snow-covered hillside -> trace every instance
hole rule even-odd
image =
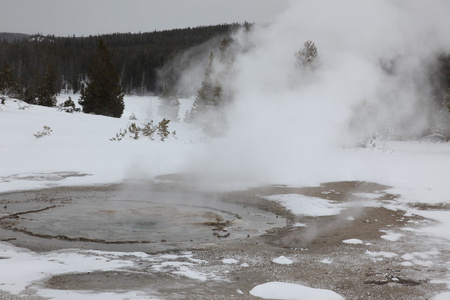
[[[154,120],[157,124],[162,118],[157,115],[158,99],[149,97],[127,97],[126,108],[121,119],[78,113],[65,113],[52,108],[30,105],[14,100],[8,100],[0,108],[3,129],[0,134],[1,167],[0,172],[1,191],[41,188],[46,186],[98,184],[118,182],[138,176],[144,177],[166,172],[178,172],[184,155],[201,136],[194,130],[175,122],[169,123],[170,132],[177,131],[175,138],[172,134],[165,142],[146,139],[134,140],[129,137],[119,142],[109,140],[133,122],[137,125]],[[50,127],[51,133],[38,139],[34,135],[45,131],[44,126]],[[69,96],[63,95],[58,97],[59,102],[64,102]],[[137,120],[128,119],[133,113]],[[188,107],[193,101],[185,100]],[[78,95],[70,95],[76,100]]]

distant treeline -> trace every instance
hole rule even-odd
[[[167,62],[183,51],[201,44],[215,37],[225,37],[235,30],[243,26],[250,27],[249,23],[243,24],[228,24],[143,33],[121,33],[84,37],[61,37],[37,35],[27,36],[13,35],[14,39],[3,32],[0,36],[0,68],[5,65],[9,66],[16,78],[19,85],[25,93],[27,88],[33,88],[32,85],[40,81],[50,66],[56,72],[57,82],[57,90],[62,91],[79,92],[82,84],[86,79],[87,73],[100,39],[104,41],[110,52],[112,61],[120,77],[120,83],[124,92],[128,94],[135,93],[139,94],[154,93],[159,94],[161,90],[157,83],[158,79],[157,71]]]

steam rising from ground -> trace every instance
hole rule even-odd
[[[225,137],[210,141],[201,153],[194,154],[186,165],[187,169],[203,175],[205,183],[247,184],[277,183],[310,184],[327,172],[348,172],[350,162],[342,159],[339,148],[364,142],[377,132],[387,138],[411,137],[426,130],[430,123],[432,87],[429,80],[437,55],[450,50],[450,21],[448,17],[450,2],[445,0],[423,1],[418,0],[402,1],[375,0],[371,1],[348,0],[340,1],[315,0],[311,1],[292,1],[291,7],[272,24],[256,25],[251,32],[240,31],[233,38],[234,62],[227,75],[221,79],[223,84],[233,95],[233,104],[228,113],[229,127]],[[294,53],[300,50],[306,40],[314,41],[320,55],[321,67],[312,73],[299,72],[296,67]]]

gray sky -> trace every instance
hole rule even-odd
[[[191,27],[236,22],[264,22],[272,20],[275,16],[287,8],[289,0],[127,0],[0,0],[0,32],[32,33],[53,34],[60,36],[67,36],[71,35],[82,36],[121,32],[147,32],[157,30]]]

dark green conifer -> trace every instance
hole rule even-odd
[[[176,93],[173,88],[171,88],[165,87],[162,93],[159,98],[160,99],[159,112],[159,113],[162,117],[172,121],[177,122],[179,121],[179,116],[180,102]]]
[[[30,104],[36,104],[37,102],[36,98],[38,93],[39,87],[40,76],[36,71],[33,76],[31,78],[28,84],[25,89],[24,96],[24,101]]]
[[[3,99],[6,96],[14,98],[21,98],[21,92],[15,76],[14,75],[10,67],[9,67],[6,63],[0,71],[0,95]]]
[[[57,90],[56,84],[57,80],[57,76],[55,71],[52,65],[48,65],[46,73],[37,91],[37,104],[39,105],[51,107],[55,106],[57,102],[56,98]]]
[[[97,49],[96,53],[88,72],[88,83],[86,87],[82,89],[79,104],[83,106],[83,112],[121,118],[124,108],[123,95],[121,87],[119,83],[119,77],[111,61],[107,47],[102,40],[100,40]]]
[[[200,88],[197,93],[196,98],[191,109],[187,114],[185,120],[187,122],[196,122],[196,119],[200,114],[216,108],[220,105],[221,99],[222,89],[219,82],[212,78],[213,73],[213,69],[214,55],[211,51],[209,58],[208,66],[205,71],[205,75]]]

